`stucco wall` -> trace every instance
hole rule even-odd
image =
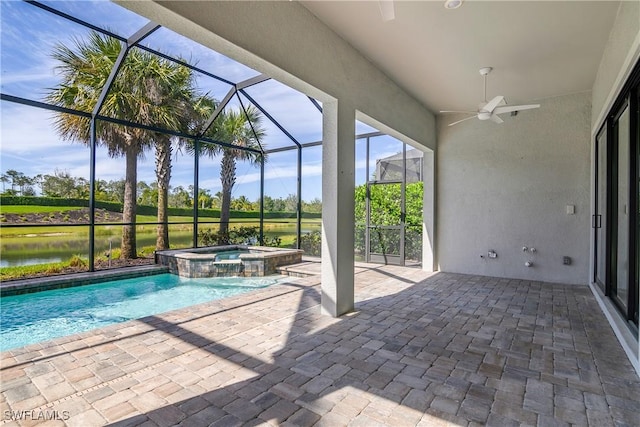
[[[455,116],[438,116],[437,184],[437,260],[442,271],[581,284],[588,284],[590,214],[589,210],[590,172],[589,164],[590,138],[591,92],[541,100],[541,109],[521,112],[517,117],[506,116],[503,124],[473,120],[451,127],[446,126],[456,120]],[[537,248],[535,253],[522,253],[522,246]],[[571,266],[563,265],[563,255],[573,258]],[[487,258],[488,250],[495,250],[499,256],[495,259]],[[567,205],[575,206],[575,215],[566,214]],[[525,267],[526,260],[533,261],[534,267]]]
[[[640,1],[622,1],[606,47],[602,57],[592,91],[593,95],[592,102],[592,116],[591,120],[592,132],[595,134],[604,120],[604,116],[610,108],[635,63],[640,56]]]
[[[305,8],[296,2],[270,1],[164,1],[160,4],[149,1],[116,1],[120,4],[152,20],[291,86],[323,101],[330,101],[327,95],[333,99],[344,100],[363,114],[362,119],[369,117],[389,127],[382,130],[411,143],[435,149],[435,116],[410,95],[398,86],[350,45],[332,31]]]

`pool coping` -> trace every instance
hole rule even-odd
[[[303,250],[291,248],[278,248],[265,246],[239,245],[223,245],[193,248],[156,251],[156,258],[158,255],[165,256],[171,256],[182,259],[193,260],[199,260],[203,259],[207,260],[211,255],[216,253],[236,250],[241,251],[250,251],[239,255],[239,259],[251,260],[256,259],[271,258],[280,256],[284,253],[295,254],[304,252]],[[214,261],[218,263],[223,261]]]
[[[12,296],[43,291],[81,286],[105,282],[107,281],[155,275],[169,272],[167,267],[158,265],[144,265],[146,266],[124,267],[115,269],[67,274],[56,276],[23,279],[0,282],[0,297]]]

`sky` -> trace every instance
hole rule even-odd
[[[57,85],[56,63],[50,54],[56,44],[73,45],[74,40],[85,38],[91,30],[21,1],[1,0],[0,13],[0,87],[2,93],[42,102],[47,92]],[[55,170],[67,171],[73,176],[89,178],[89,149],[81,143],[62,140],[54,130],[54,112],[6,101],[0,103],[0,172],[14,169],[27,175],[53,174]],[[247,88],[247,93],[301,143],[320,141],[322,137],[322,115],[305,95],[274,80]],[[165,28],[160,28],[141,43],[173,57],[180,57],[204,70],[236,83],[252,77],[260,73]],[[107,0],[64,1],[56,0],[43,3],[124,37],[129,37],[149,21]],[[297,150],[270,154],[265,167],[265,195],[276,198],[296,193]],[[321,198],[321,147],[303,149],[302,200]],[[239,162],[233,196],[245,195],[250,201],[259,198],[260,169],[247,163]],[[193,183],[193,158],[177,147],[174,151],[171,185],[187,187]],[[124,163],[122,158],[110,158],[103,147],[97,150],[96,178],[107,181],[124,179]],[[214,194],[220,190],[219,159],[200,158],[199,186]],[[295,145],[292,141],[264,116],[262,124],[267,136],[261,141],[267,149]],[[402,144],[388,135],[372,139],[371,157],[382,158],[400,152]],[[209,93],[220,101],[231,86],[203,74],[195,73],[199,90]],[[154,157],[151,150],[138,161],[138,181],[155,182]],[[363,140],[356,143],[356,184],[363,183],[367,174]],[[373,132],[373,128],[357,121],[355,133]],[[239,108],[240,101],[234,97],[227,108]],[[243,96],[242,103],[246,106],[251,102]],[[369,176],[376,165],[372,159]]]

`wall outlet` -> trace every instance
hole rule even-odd
[[[572,261],[571,257],[567,256],[564,256],[563,259],[563,265],[571,265],[572,263]]]
[[[494,250],[489,250],[488,252],[488,256],[489,258],[493,258],[493,259],[497,258],[498,255],[497,254]]]

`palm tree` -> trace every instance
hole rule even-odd
[[[193,96],[191,70],[136,48],[130,50],[104,102],[100,113],[105,116],[137,122],[141,124],[171,129],[179,129],[184,121],[183,108],[188,101],[184,97]],[[120,41],[92,31],[87,40],[76,39],[73,48],[60,44],[55,47],[52,56],[61,64],[57,67],[61,77],[61,83],[51,90],[45,99],[52,104],[81,111],[92,112],[122,47]],[[121,249],[121,258],[136,258],[136,243],[135,232],[136,212],[137,160],[147,148],[154,144],[161,147],[158,155],[163,159],[157,162],[160,181],[164,184],[170,178],[170,168],[163,157],[168,148],[170,159],[170,144],[166,136],[146,130],[98,121],[96,132],[99,143],[107,147],[109,155],[113,157],[125,157],[125,181],[123,211],[123,231]],[[56,113],[55,120],[56,131],[65,139],[90,144],[90,119],[62,113]],[[159,216],[163,210],[159,207]],[[166,219],[166,202],[164,215]]]
[[[172,68],[170,81],[166,80],[162,81],[155,80],[151,96],[156,105],[162,105],[168,112],[172,112],[172,123],[167,122],[166,124],[183,130],[187,129],[195,113],[192,104],[195,94],[193,74],[190,69],[177,65]],[[156,177],[158,194],[157,213],[157,229],[156,250],[162,250],[169,249],[168,220],[168,205],[169,187],[171,175],[172,136],[166,134],[154,133]]]
[[[206,134],[214,139],[240,147],[234,148],[211,144],[203,144],[203,152],[212,157],[222,153],[220,176],[222,187],[220,222],[219,234],[220,238],[219,244],[226,244],[230,217],[231,197],[233,187],[236,181],[236,161],[247,161],[254,165],[259,165],[263,159],[266,160],[266,154],[262,151],[265,147],[260,142],[267,132],[261,127],[262,115],[255,107],[250,106],[244,111],[230,109],[221,113],[216,120],[217,124],[215,128]],[[261,152],[249,151],[241,148],[247,148],[260,151]]]

